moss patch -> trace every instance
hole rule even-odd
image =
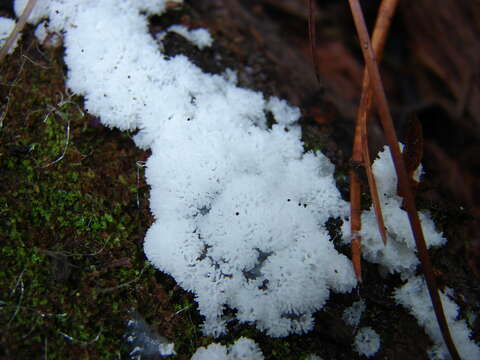
[[[136,148],[129,134],[100,126],[99,120],[83,111],[81,97],[69,95],[64,86],[65,72],[61,50],[40,49],[31,34],[26,33],[19,50],[0,64],[1,81],[0,93],[6,101],[3,105],[0,132],[0,234],[2,265],[0,276],[0,357],[21,359],[31,357],[32,353],[51,359],[83,358],[92,359],[128,358],[131,347],[126,341],[127,323],[135,309],[154,330],[174,343],[178,359],[189,359],[199,346],[207,346],[214,341],[231,345],[239,336],[246,336],[258,341],[267,358],[296,359],[313,346],[305,347],[299,336],[282,339],[272,339],[256,331],[254,327],[231,323],[229,336],[216,340],[202,335],[200,325],[203,320],[192,295],[182,290],[172,278],[157,271],[146,261],[143,251],[143,238],[152,220],[148,207],[148,187],[144,182],[142,166],[149,154]]]
[[[169,278],[159,283],[157,272],[147,263],[143,253],[143,236],[151,221],[148,209],[148,188],[144,182],[142,163],[148,155],[135,147],[128,134],[99,127],[97,119],[84,113],[81,98],[70,96],[64,86],[64,68],[61,51],[40,49],[28,33],[20,49],[0,64],[2,109],[0,135],[0,235],[2,266],[0,273],[0,358],[30,358],[32,353],[52,359],[68,359],[73,354],[82,358],[115,358],[128,351],[123,337],[131,310],[136,309],[165,335],[174,341],[192,326],[187,311],[174,314],[192,297],[179,289]]]

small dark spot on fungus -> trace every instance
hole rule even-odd
[[[236,212],[235,215],[238,216],[239,216],[239,212]]]
[[[292,201],[290,200],[292,199],[287,199],[288,202]]]
[[[302,204],[300,203],[298,203],[299,208]]]
[[[307,204],[303,204],[303,207],[306,208],[307,206]]]
[[[129,75],[126,77],[129,79],[132,77]]]
[[[335,273],[339,273],[338,272],[335,268],[334,271]]]

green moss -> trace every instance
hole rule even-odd
[[[161,274],[146,262],[143,252],[143,237],[151,221],[148,209],[148,188],[143,181],[143,171],[136,162],[146,160],[147,154],[136,149],[129,134],[94,126],[95,120],[82,111],[82,98],[67,96],[60,52],[51,51],[39,54],[30,36],[26,36],[23,50],[32,60],[42,56],[49,58],[44,67],[18,56],[10,56],[0,66],[2,76],[1,95],[9,98],[8,110],[0,130],[0,231],[2,267],[0,274],[0,358],[30,358],[32,353],[51,359],[83,358],[88,359],[115,359],[130,352],[124,338],[129,313],[136,308],[161,335],[174,342],[180,358],[189,358],[199,346],[206,346],[216,340],[202,335],[199,325],[203,320],[192,295],[181,290],[170,277]],[[265,353],[271,358],[296,359],[301,349],[285,340],[271,339],[261,334],[252,327],[241,325],[230,336],[217,340],[229,345],[242,335],[262,341]]]
[[[137,178],[136,161],[145,157],[124,134],[92,126],[92,119],[82,112],[82,98],[66,96],[61,54],[47,51],[48,66],[41,67],[18,56],[10,56],[0,66],[2,77],[1,96],[9,99],[8,110],[0,128],[0,232],[2,267],[0,274],[0,356],[8,358],[31,358],[31,354],[52,359],[65,359],[73,357],[107,359],[120,356],[129,313],[134,308],[145,308],[152,287],[160,291],[153,268],[145,262],[142,247],[144,233],[150,221],[146,199],[148,190],[142,179]],[[34,60],[40,55],[27,35],[23,51]],[[158,308],[151,306],[146,312],[152,319],[158,315]],[[167,300],[162,311],[173,312],[175,306]]]

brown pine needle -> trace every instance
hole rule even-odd
[[[443,338],[453,360],[461,360],[451,336],[442,306],[438,290],[429,255],[427,249],[412,192],[404,161],[399,148],[398,141],[394,128],[383,85],[370,40],[368,32],[360,5],[358,0],[349,0],[349,2],[355,25],[359,37],[364,58],[367,67],[375,102],[390,149],[401,189],[404,196],[404,204],[407,211],[423,270],[432,303]]]
[[[18,35],[23,29],[37,1],[38,0],[29,0],[17,23],[2,47],[0,50],[0,63],[4,59],[13,45]]]
[[[371,166],[368,145],[367,123],[372,111],[373,95],[371,88],[367,70],[364,73],[362,94],[360,104],[357,120],[361,133],[363,160],[363,164],[366,171],[369,187],[377,222],[379,233],[386,246],[387,240],[386,231],[375,179]],[[377,62],[380,63],[393,16],[398,4],[398,0],[383,0],[380,6],[372,37],[372,44],[373,50],[377,58]]]
[[[368,182],[378,226],[379,232],[385,245],[387,238],[381,207],[375,180],[371,166],[368,145],[367,123],[372,111],[373,95],[370,86],[370,81],[366,70],[364,74],[361,98],[357,116],[352,157],[353,166],[363,165],[366,171]],[[352,251],[352,262],[354,266],[356,277],[359,282],[362,282],[361,269],[361,237],[359,233],[361,229],[361,219],[360,200],[361,184],[355,169],[350,170],[350,188]],[[378,15],[374,29],[372,42],[374,51],[380,62],[393,15],[398,4],[398,0],[383,0],[380,6]]]
[[[358,234],[361,229],[361,222],[360,193],[360,181],[357,174],[353,168],[350,172],[350,195],[351,217],[351,250],[352,262],[357,280],[360,284],[362,282],[361,259],[361,236]]]
[[[362,142],[362,149],[367,178],[371,197],[377,222],[377,226],[384,245],[388,244],[387,243],[387,239],[386,228],[381,208],[381,205],[379,197],[375,179],[370,162],[370,155],[368,147],[367,134],[367,127],[366,123],[361,122]]]

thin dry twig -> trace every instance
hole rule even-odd
[[[76,343],[83,345],[90,345],[98,341],[102,332],[103,332],[103,328],[101,328],[97,334],[92,340],[88,341],[83,341],[75,338],[65,333],[58,330],[57,329],[58,334],[70,341]]]
[[[0,115],[0,130],[3,126],[3,123],[7,115],[13,91],[16,87],[25,66],[26,60],[23,58],[20,65],[19,69],[14,80],[10,83],[6,83],[0,82],[1,85],[8,86],[9,89],[6,98],[7,101]]]
[[[378,67],[375,58],[361,8],[358,0],[349,0],[349,2],[355,25],[359,37],[364,58],[373,90],[374,98],[380,118],[391,153],[399,182],[404,198],[404,205],[407,211],[421,263],[423,272],[425,277],[437,320],[441,330],[443,338],[453,360],[461,360],[451,336],[442,306],[438,290],[429,255],[427,249],[413,196],[404,161],[400,151],[398,142]]]
[[[144,161],[138,161],[136,162],[137,170],[137,184],[136,199],[137,207],[140,208],[140,199],[139,190],[141,186],[140,183],[140,169],[146,167],[146,162]]]
[[[100,249],[93,253],[88,253],[84,254],[80,253],[70,253],[58,251],[53,251],[45,249],[38,249],[39,252],[52,257],[54,258],[63,257],[70,257],[91,256],[96,256],[103,252],[106,247],[107,243],[108,245],[108,240],[107,240]],[[73,265],[71,265],[75,267],[77,266]]]
[[[374,175],[371,166],[368,145],[367,123],[372,111],[373,96],[367,71],[365,70],[364,74],[361,99],[357,115],[353,148],[352,155],[352,163],[354,166],[350,172],[350,193],[351,215],[352,257],[352,261],[357,279],[360,283],[362,280],[361,267],[361,236],[359,233],[361,229],[361,207],[360,200],[361,184],[356,169],[360,165],[365,168],[380,235],[385,245],[387,241],[386,232],[377,189]],[[377,61],[380,63],[392,18],[395,12],[399,0],[383,0],[380,6],[373,34],[372,41],[373,50],[377,57]]]
[[[352,262],[357,280],[358,282],[362,282],[361,257],[361,236],[359,233],[361,229],[361,185],[360,180],[356,172],[357,170],[352,168],[350,171],[350,201],[351,233],[351,250]],[[356,153],[361,155],[361,150],[356,152]],[[355,161],[352,156],[352,162]],[[354,148],[354,155],[355,153],[355,146]]]
[[[132,284],[140,280],[146,268],[146,266],[145,265],[140,272],[137,277],[124,283],[114,286],[106,288],[97,288],[97,290],[98,294],[103,294],[112,292],[123,288],[128,287]]]
[[[38,0],[29,0],[20,17],[14,28],[5,42],[4,46],[0,50],[0,63],[8,53],[13,45],[18,35],[23,29],[35,5]]]
[[[373,203],[379,231],[385,245],[387,241],[386,232],[382,212],[375,180],[370,162],[370,156],[368,146],[367,122],[371,114],[373,101],[373,95],[367,70],[364,71],[363,88],[361,103],[359,111],[360,127],[362,143],[362,149],[364,164],[366,171],[371,195]],[[383,0],[380,6],[376,24],[372,37],[372,45],[378,64],[383,56],[383,51],[391,23],[393,17],[398,4],[398,0]]]
[[[61,155],[58,158],[51,162],[47,164],[42,166],[42,168],[46,168],[51,166],[57,163],[63,159],[64,158],[67,151],[69,145],[70,135],[70,121],[67,122],[66,131],[66,139],[63,151]]]
[[[7,324],[7,328],[9,328],[13,320],[14,320],[18,313],[22,305],[25,289],[24,283],[22,279],[21,281],[21,277],[23,274],[23,270],[20,276],[19,281],[15,286],[14,291],[15,291],[19,284],[20,290],[20,294],[19,299],[16,305],[14,312],[10,318]]]

